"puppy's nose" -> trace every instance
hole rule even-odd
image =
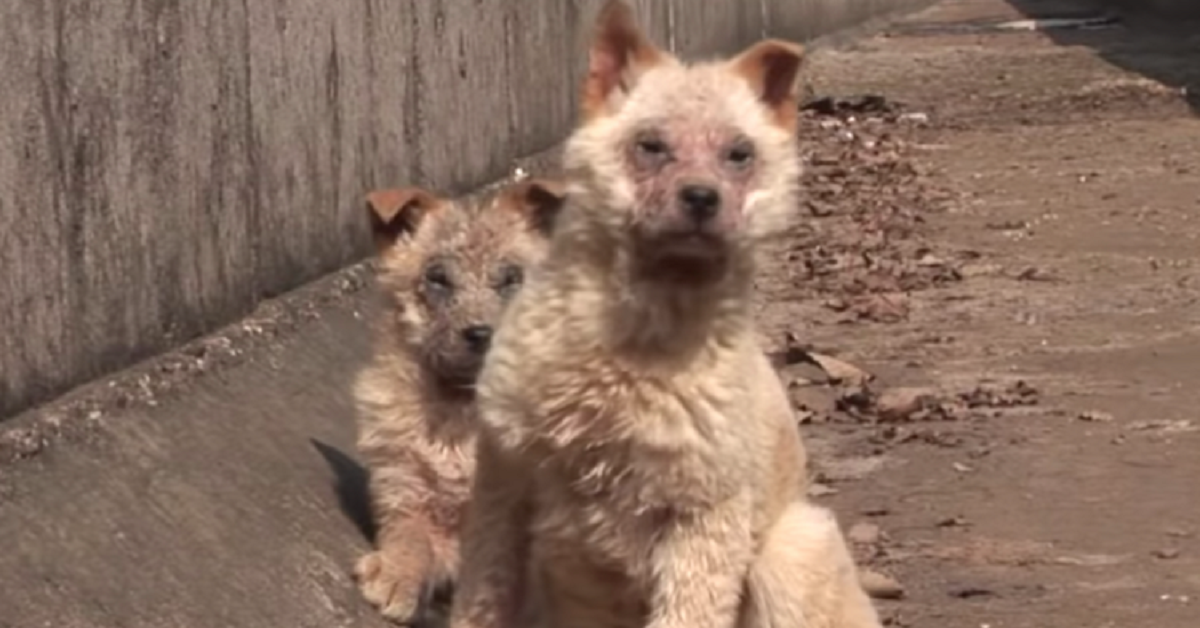
[[[714,188],[709,186],[691,184],[683,186],[679,191],[678,197],[684,211],[696,223],[704,223],[716,216],[720,208],[720,193]]]
[[[490,345],[490,341],[493,334],[493,327],[486,325],[474,325],[462,329],[461,334],[471,351],[478,353],[482,353],[486,352]]]

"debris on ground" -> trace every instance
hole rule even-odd
[[[837,407],[860,421],[876,423],[959,421],[972,417],[984,416],[977,411],[984,409],[998,409],[1037,405],[1039,401],[1038,391],[1023,380],[1004,387],[981,385],[969,391],[951,395],[940,393],[932,389],[903,387],[888,389],[877,392],[866,386],[844,391],[837,401]]]
[[[827,501],[847,520],[846,539],[861,567],[904,583],[904,598],[880,604],[881,620],[930,628],[1019,624],[1132,624],[1152,615],[1164,628],[1190,626],[1195,614],[1165,610],[1190,584],[1196,540],[1163,536],[1167,525],[1193,521],[1195,509],[1171,497],[1185,490],[1200,421],[1188,415],[1190,364],[1199,341],[1189,331],[1199,291],[1190,270],[1172,265],[1195,249],[1195,174],[1177,155],[1195,154],[1194,103],[1177,102],[1180,81],[1195,83],[1191,39],[1109,31],[1065,33],[1057,19],[1091,15],[1071,2],[1016,9],[1011,3],[963,1],[930,12],[854,51],[830,55],[810,80],[819,94],[804,104],[799,132],[806,164],[797,235],[772,258],[786,260],[770,315],[776,342],[788,329],[812,345],[803,347],[870,371],[874,377],[863,383],[838,382],[813,362],[780,367],[812,451],[815,475],[842,492]],[[882,522],[890,538],[871,544],[876,531],[856,525],[865,504],[895,512]],[[1055,27],[1064,39],[1008,29]],[[1161,513],[1158,526],[1145,526],[1144,512]],[[1072,400],[1070,409],[1047,408],[1051,399]]]
[[[940,400],[937,393],[929,388],[901,387],[884,390],[875,400],[875,411],[881,421],[890,422],[902,422],[910,419],[919,413],[928,411],[935,408]]]
[[[924,239],[925,215],[946,210],[954,200],[948,191],[933,184],[912,158],[913,146],[919,143],[920,124],[903,124],[916,121],[928,123],[928,114],[899,113],[904,107],[876,94],[842,98],[827,96],[812,99],[803,106],[800,135],[807,165],[802,184],[803,206],[809,217],[786,255],[794,270],[794,286],[824,299],[827,308],[839,316],[839,323],[871,322],[894,323],[907,319],[910,307],[907,293],[961,280],[954,254],[937,253]]]
[[[1155,558],[1162,560],[1172,560],[1178,558],[1181,554],[1181,550],[1177,548],[1163,548],[1154,551],[1152,554]]]
[[[851,543],[863,545],[873,545],[879,543],[882,537],[882,532],[877,524],[866,522],[862,522],[856,524],[849,529],[846,536]]]
[[[1017,274],[1016,279],[1020,281],[1054,282],[1059,281],[1059,278],[1051,272],[1041,268],[1035,267],[1029,267]]]
[[[979,386],[970,392],[960,396],[961,400],[970,408],[1001,408],[1019,406],[1037,405],[1039,398],[1039,391],[1021,379],[1015,382],[1005,387],[989,386]]]
[[[848,323],[862,321],[867,321],[883,323],[895,323],[907,319],[909,312],[909,304],[908,297],[903,293],[879,293],[854,296],[848,299],[833,298],[825,302],[825,307],[835,312],[847,314],[844,318],[839,319],[838,323]]]
[[[1079,413],[1077,419],[1084,422],[1103,423],[1112,422],[1114,419],[1112,415],[1108,413],[1096,410],[1090,410]]]
[[[870,597],[877,599],[895,600],[903,598],[905,593],[904,587],[894,578],[871,569],[865,568],[859,568],[859,582]]]
[[[969,525],[965,518],[961,516],[954,516],[941,519],[937,523],[937,527],[942,528],[959,528]]]
[[[949,593],[951,597],[963,599],[982,597],[988,597],[996,595],[995,591],[986,588],[970,586],[965,587],[959,587],[952,589]]]
[[[1200,431],[1200,427],[1190,420],[1150,420],[1136,422],[1129,425],[1128,429],[1132,431],[1151,431],[1168,434],[1177,433],[1186,433]]]
[[[838,422],[890,424],[960,421],[985,416],[981,411],[990,410],[991,417],[1003,409],[1038,405],[1040,392],[1022,379],[1005,385],[981,384],[965,392],[950,395],[930,387],[880,387],[874,375],[847,361],[814,351],[800,343],[796,334],[787,333],[783,350],[769,356],[784,383],[800,424]],[[946,445],[953,436],[933,433],[908,432],[887,434],[888,439],[904,442],[915,438]]]
[[[817,498],[837,494],[838,490],[825,484],[818,482],[812,482],[809,486],[807,492],[808,497],[813,498]]]
[[[822,115],[827,116],[870,113],[885,114],[895,113],[903,108],[901,104],[892,101],[882,95],[872,94],[863,94],[845,97],[825,96],[808,98],[800,107],[801,111],[813,112]]]
[[[859,386],[865,385],[873,379],[872,375],[857,367],[833,357],[816,353],[807,354],[829,377],[829,383],[842,385]]]

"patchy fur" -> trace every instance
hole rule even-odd
[[[625,2],[609,0],[599,17],[583,94],[582,122],[568,142],[564,159],[571,187],[547,258],[507,309],[479,380],[481,431],[476,479],[465,532],[462,577],[451,617],[452,628],[879,628],[878,619],[859,583],[833,514],[805,502],[805,454],[785,391],[757,342],[750,308],[756,255],[765,239],[781,232],[796,207],[795,188],[800,169],[794,132],[799,45],[767,40],[730,59],[687,64],[652,46],[639,31]]]
[[[457,567],[460,522],[474,469],[474,441],[477,430],[474,384],[490,342],[491,330],[505,306],[523,282],[524,272],[545,256],[554,215],[562,204],[562,187],[556,182],[533,180],[475,196],[450,200],[417,188],[381,190],[368,195],[368,210],[378,251],[381,308],[377,317],[374,361],[360,374],[354,389],[360,414],[358,447],[369,468],[373,516],[377,527],[376,549],[361,558],[354,570],[364,596],[390,619],[416,621],[432,591],[446,588]]]

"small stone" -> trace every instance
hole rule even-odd
[[[816,498],[831,495],[838,493],[837,489],[821,483],[812,483],[807,490],[807,494],[809,497]]]
[[[1153,420],[1137,422],[1129,426],[1130,429],[1136,431],[1159,431],[1163,433],[1179,433],[1200,431],[1200,426],[1195,425],[1191,420]]]
[[[872,545],[878,543],[881,538],[881,532],[880,527],[872,523],[864,522],[860,522],[851,527],[847,534],[847,538],[853,543],[864,545]]]
[[[794,383],[788,386],[787,391],[797,417],[798,422],[802,424],[822,423],[827,421],[836,408],[836,399],[826,388],[810,385],[801,385]]]
[[[927,388],[911,387],[900,387],[886,390],[880,394],[875,403],[875,409],[881,421],[890,422],[902,422],[912,417],[915,413],[935,405],[937,401],[937,394],[932,390]]]
[[[1181,550],[1177,548],[1162,548],[1152,552],[1153,556],[1161,560],[1172,560],[1177,558],[1181,555]]]
[[[1051,282],[1056,280],[1055,275],[1043,269],[1035,267],[1030,267],[1020,272],[1016,277],[1017,280],[1024,281],[1032,281]]]
[[[1078,420],[1086,422],[1111,422],[1115,419],[1112,415],[1101,411],[1090,410],[1082,412],[1077,416]]]
[[[907,296],[902,293],[882,293],[861,296],[851,301],[851,309],[858,319],[886,323],[894,323],[907,319],[910,309],[909,300]]]
[[[965,518],[961,516],[955,516],[940,520],[937,524],[938,527],[946,528],[953,527],[963,527],[967,525],[967,522]]]
[[[894,600],[903,598],[905,593],[903,586],[894,578],[866,568],[860,568],[859,573],[859,581],[864,590],[871,598],[880,599]]]
[[[780,369],[781,373],[787,377],[790,381],[789,383],[794,386],[822,386],[830,383],[830,376],[820,365],[812,362],[797,362],[795,363],[787,364]]]
[[[837,206],[835,203],[816,200],[808,200],[807,204],[810,214],[815,217],[825,217],[833,215],[837,210]]]
[[[839,359],[816,353],[809,353],[810,356],[832,380],[838,383],[854,385],[861,385],[872,380],[873,376],[862,369]]]
[[[1007,231],[1015,231],[1028,229],[1030,227],[1029,223],[1023,221],[1013,220],[1011,221],[998,222],[985,224],[985,228],[992,230]]]
[[[1116,565],[1126,562],[1127,557],[1101,554],[1085,554],[1087,555],[1067,556],[1062,556],[1056,557],[1051,561],[1055,564],[1083,567],[1096,567]]]
[[[983,587],[967,586],[953,589],[948,593],[953,597],[963,599],[967,599],[979,597],[990,597],[996,595],[995,591]]]
[[[959,268],[959,273],[965,278],[985,276],[993,276],[1001,274],[1004,270],[1003,266],[997,264],[983,263],[968,263]]]
[[[821,416],[816,413],[804,408],[798,408],[794,408],[794,414],[797,424],[802,425],[808,425],[823,422]]]

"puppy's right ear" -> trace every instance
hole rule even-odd
[[[428,215],[442,206],[443,200],[435,194],[421,188],[413,187],[374,190],[365,197],[372,231],[378,253],[382,253],[394,246],[403,238],[411,235]]]
[[[670,60],[671,56],[652,44],[637,25],[633,10],[626,0],[608,0],[597,15],[594,33],[588,55],[588,66],[581,99],[583,119],[592,119],[611,112],[621,99],[631,91],[640,75],[648,69]]]
[[[798,77],[805,60],[805,49],[801,44],[769,38],[751,46],[729,61],[733,71],[748,82],[761,103],[770,111],[778,125],[792,132],[796,129],[799,106],[799,92]]]

